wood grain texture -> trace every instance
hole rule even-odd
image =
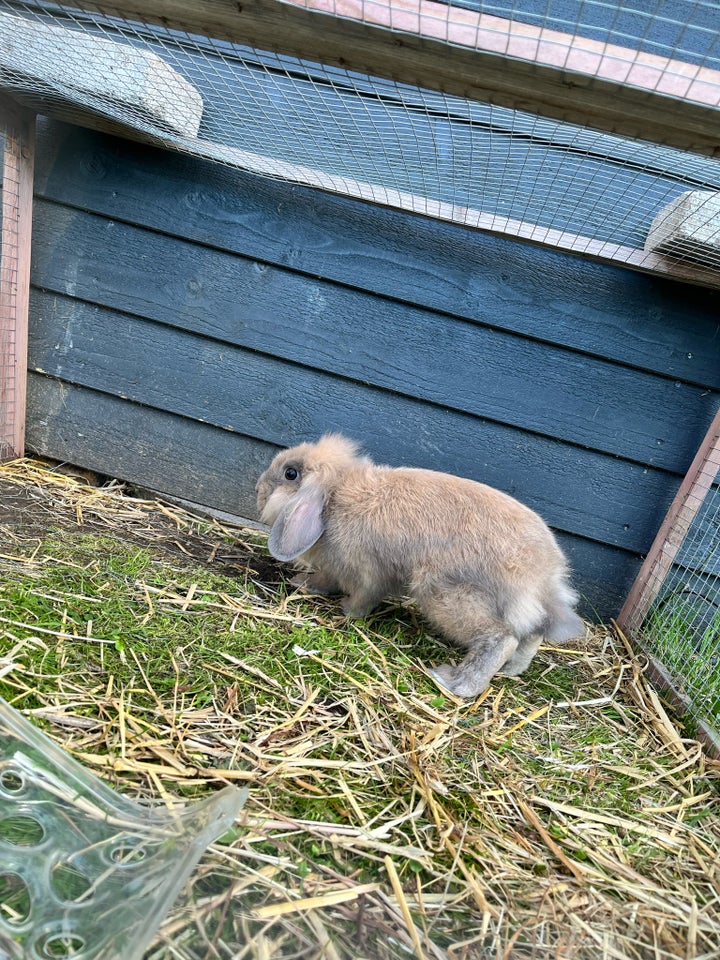
[[[455,472],[506,490],[538,510],[554,527],[639,552],[648,547],[662,511],[674,494],[675,477],[648,468],[405,396],[216,341],[68,300],[53,305],[51,297],[35,299],[30,368],[68,382],[100,390],[150,407],[286,446],[337,429],[362,441],[372,455],[385,462],[403,463]],[[638,497],[638,484],[643,486],[644,497]]]
[[[37,210],[33,281],[38,286],[211,338],[449,408],[649,465],[681,473],[693,455],[692,438],[705,430],[717,403],[706,389],[680,383],[475,323],[471,323],[297,273],[64,208],[40,203]],[[53,304],[56,328],[71,330],[72,304]],[[91,334],[74,335],[76,350]],[[74,328],[87,316],[83,314],[73,319]],[[140,326],[134,336],[145,336]]]
[[[443,224],[219,168],[215,166],[52,123],[44,128],[37,167],[37,187],[42,196],[226,251],[417,306],[521,334],[704,387],[720,390],[720,295],[555,253]]]
[[[254,481],[277,450],[275,446],[224,430],[211,429],[199,423],[158,411],[148,410],[123,399],[81,388],[30,372],[28,398],[28,444],[30,449],[46,456],[82,464],[102,474],[132,478],[133,482],[160,493],[181,497],[241,516],[255,517]]]
[[[133,478],[134,482],[162,494],[190,499],[239,516],[256,517],[254,483],[278,448],[271,444],[237,433],[211,427],[182,417],[143,407],[119,398],[68,384],[30,372],[28,384],[28,448],[54,458],[81,463],[96,472]],[[583,538],[560,534],[560,539],[575,572],[575,582],[582,595],[582,614],[593,619],[614,615],[639,563],[631,553]]]
[[[179,496],[252,517],[255,479],[275,449],[335,428],[357,436],[377,460],[441,469],[489,482],[530,504],[560,532],[585,595],[601,616],[615,615],[715,410],[720,386],[720,299],[714,294],[267,180],[50,123],[40,139],[33,266],[30,417],[33,449]]]
[[[35,145],[35,115],[30,111],[22,109],[9,98],[3,96],[0,100],[0,121],[4,142],[2,158],[2,215],[0,247],[0,459],[22,456],[24,452],[25,433],[26,383],[33,188]]]

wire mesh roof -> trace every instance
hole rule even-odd
[[[603,132],[592,128],[327,64],[131,20],[87,8],[25,0],[0,0],[0,26],[4,37],[23,37],[23,45],[1,55],[0,84],[43,111],[74,121],[102,127],[247,170],[450,221],[715,285],[719,283],[720,225],[713,205],[720,190],[720,159]],[[705,97],[720,99],[720,11],[710,2],[613,3],[596,0],[537,0],[488,4],[472,0],[451,6],[426,0],[384,2],[337,0],[321,5],[339,15],[378,22],[390,11],[403,31],[410,16],[442,17],[454,28],[466,12],[487,31],[505,39],[497,48],[517,55],[514,39],[527,29],[559,48],[553,37],[562,36],[566,58],[587,41],[610,53],[664,59],[666,71],[689,70],[688,81],[703,71]],[[157,58],[181,84],[190,85],[200,105],[195,123],[184,124],[185,99],[165,76],[165,99],[183,101],[179,122],[122,92],[131,67],[120,70],[117,50],[130,50]],[[662,249],[644,249],[653,222],[672,224],[673,236]],[[35,60],[28,64],[28,28],[40,38],[33,45]],[[90,83],[85,75],[90,61],[93,74],[107,80]],[[677,231],[678,220],[689,223],[688,237]],[[94,38],[95,54],[79,41]],[[693,194],[692,212],[680,199]],[[305,0],[304,6],[320,8],[320,0]],[[79,67],[70,62],[76,45]],[[700,228],[703,242],[693,242]]]

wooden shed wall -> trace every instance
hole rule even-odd
[[[720,399],[720,297],[715,292],[662,280],[234,171],[61,124],[42,122],[39,136],[32,269],[28,443],[31,449],[229,512],[254,517],[254,480],[277,448],[331,430],[342,430],[362,441],[367,451],[382,461],[444,469],[498,486],[536,508],[557,531],[572,563],[586,615],[615,615]]]

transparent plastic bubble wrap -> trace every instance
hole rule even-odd
[[[38,731],[0,697],[0,960],[54,960],[57,956],[74,960],[139,960],[208,844],[228,829],[245,801],[246,792],[229,786],[210,797],[175,811],[146,807],[118,795]]]

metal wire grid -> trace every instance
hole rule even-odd
[[[659,677],[675,696],[683,713],[716,752],[720,752],[720,417],[719,413],[658,535],[618,621],[649,654]]]
[[[380,22],[397,31],[412,29],[412,16],[436,25],[435,34],[440,35],[455,22],[467,25],[477,23],[473,18],[458,16],[457,11],[462,10],[483,15],[477,26],[485,31],[476,38],[476,48],[487,42],[487,34],[495,38],[494,49],[509,56],[521,56],[514,42],[517,36],[540,37],[559,67],[571,69],[573,53],[556,35],[569,34],[589,41],[584,48],[591,51],[596,44],[615,59],[635,62],[652,56],[710,68],[720,67],[720,36],[718,32],[718,10],[715,0],[658,0],[622,2],[615,0],[521,0],[486,2],[482,0],[390,0],[289,0],[296,5],[371,22]],[[510,24],[531,26],[541,33],[525,30],[514,31]],[[466,29],[462,36],[462,43],[472,46],[472,34]]]
[[[0,208],[0,461],[15,455],[15,426],[18,413],[16,406],[16,347],[15,298],[18,257],[18,249],[14,246],[12,233],[4,228],[18,206],[19,184],[9,177],[5,168],[6,144],[6,133],[0,129],[0,167],[4,172],[0,186],[1,199]]]
[[[3,86],[40,98],[47,112],[79,120],[85,110],[128,127],[157,143],[270,177],[284,179],[447,220],[643,266],[643,246],[654,217],[686,191],[704,191],[710,204],[720,190],[720,161],[599,132],[590,129],[293,58],[82,11],[74,7],[23,0],[0,0],[0,11],[153,51],[200,91],[205,105],[198,136],[181,136],[151,122],[143,111],[95,99],[77,89],[28,88],[28,77],[3,69]],[[710,68],[720,65],[718,8],[713,3],[657,3],[651,13],[593,0],[482,5],[487,13],[589,35],[594,42],[623,43]],[[697,260],[697,247],[681,235],[670,253],[675,262]],[[365,0],[360,15],[369,15],[379,5]],[[709,267],[720,267],[720,256],[710,252]],[[335,7],[341,16],[349,11],[337,0]],[[56,53],[48,49],[50,75]]]

